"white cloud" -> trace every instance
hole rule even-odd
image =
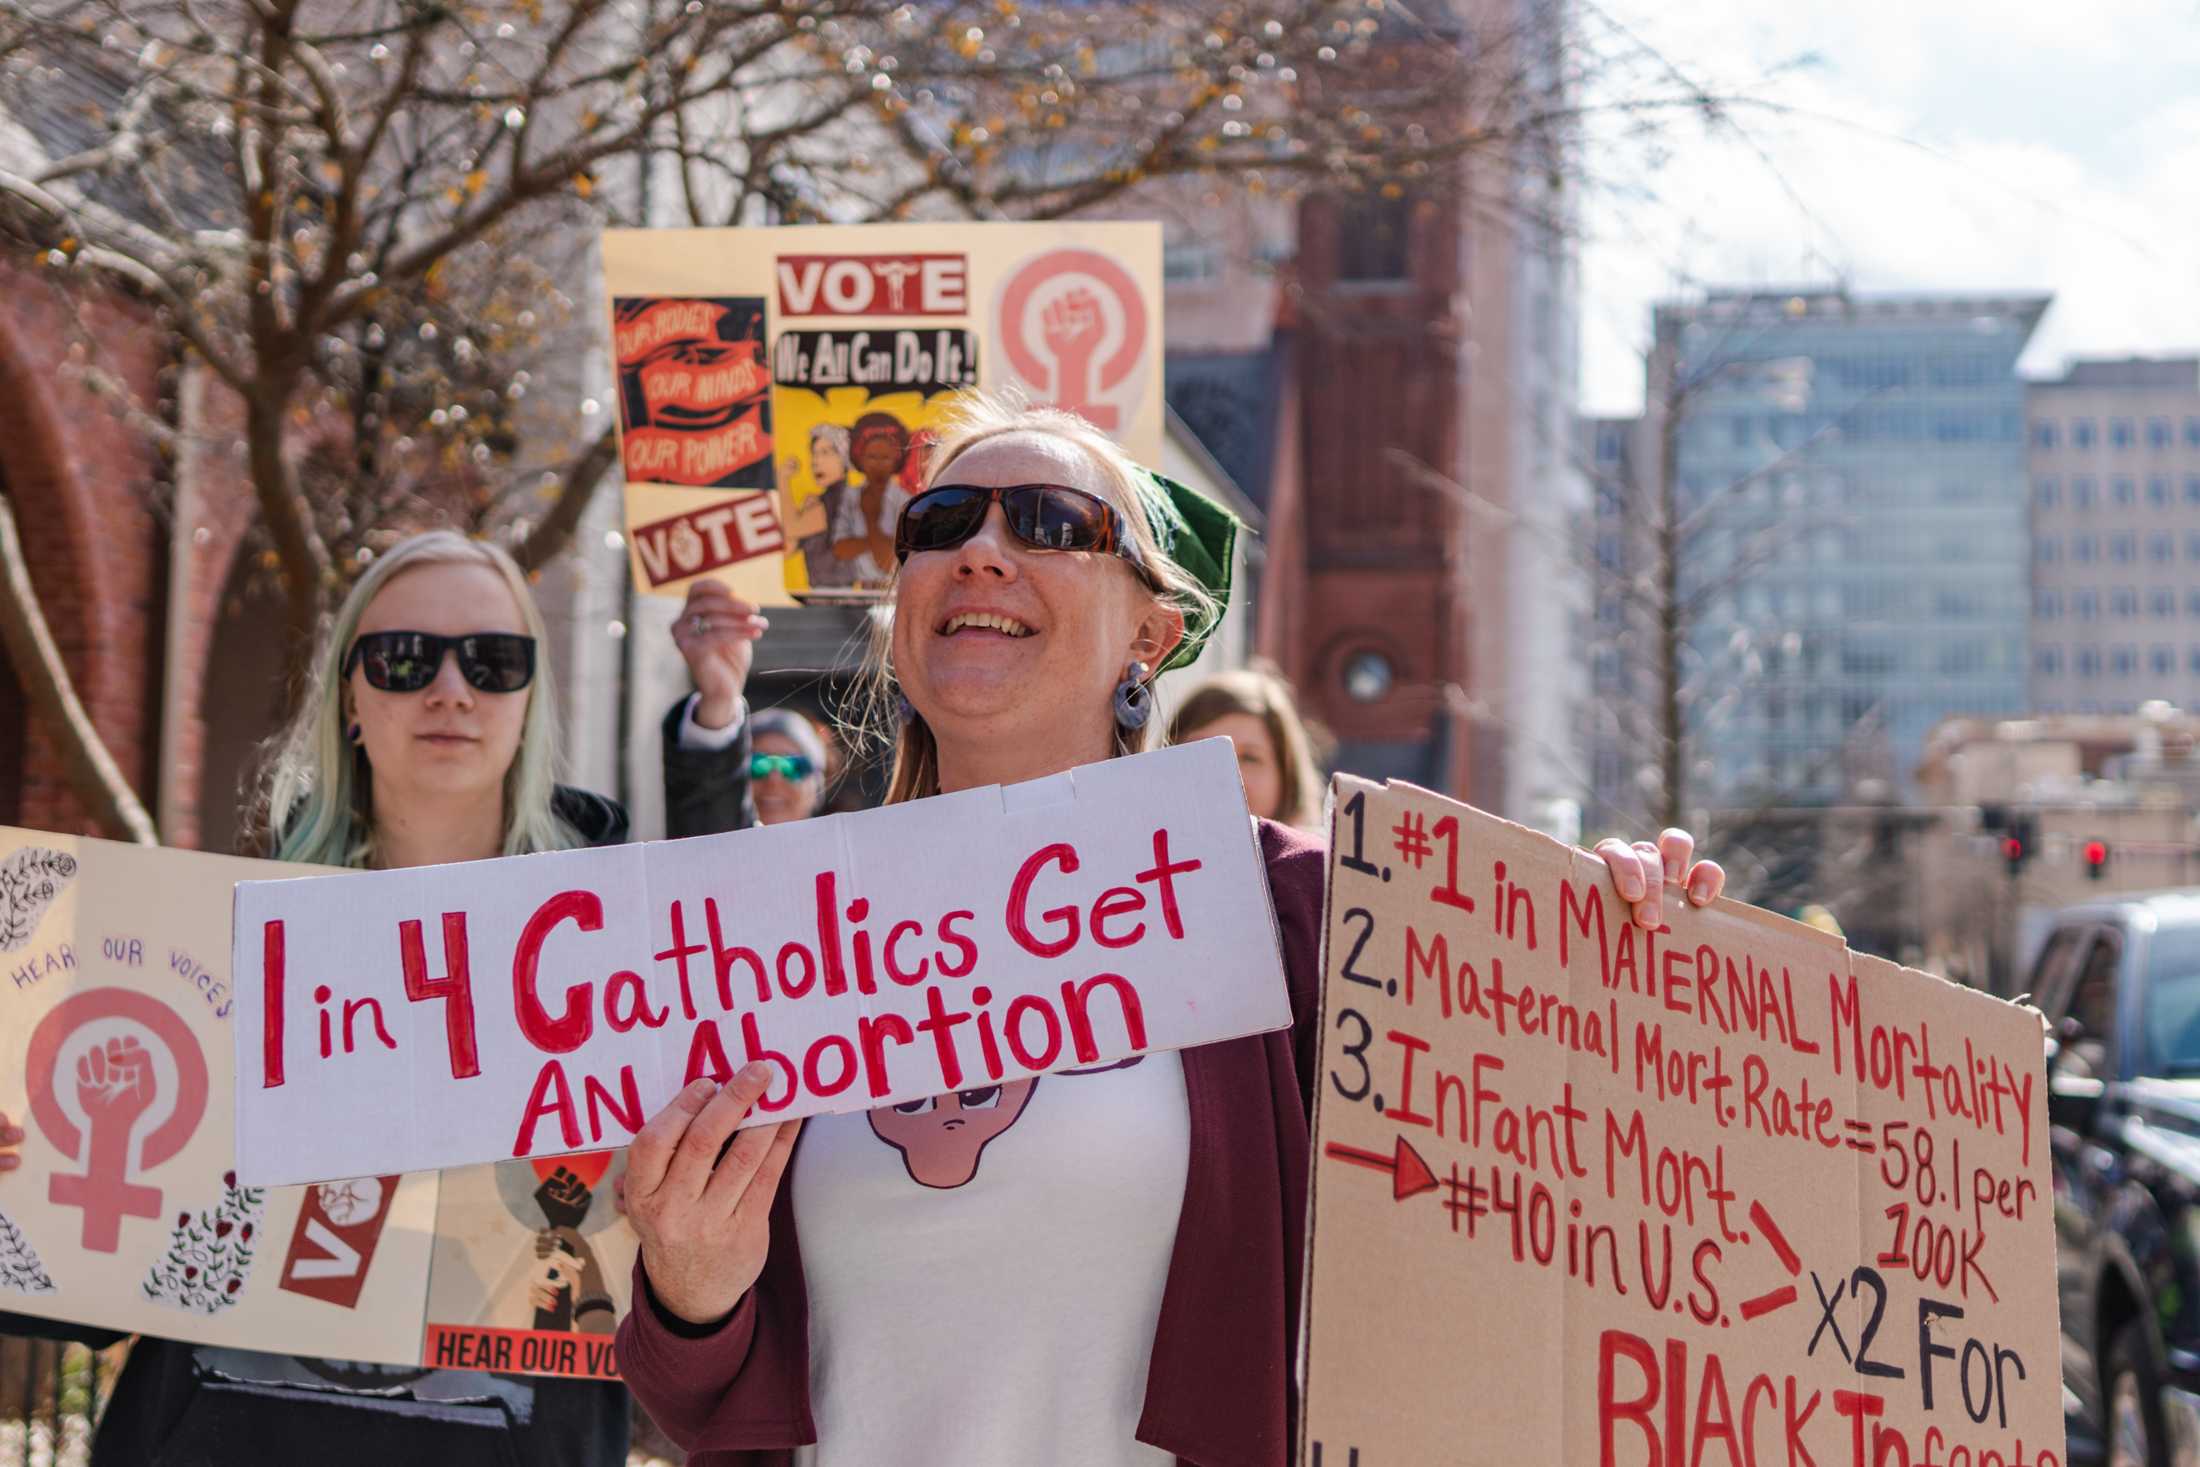
[[[2197,351],[2200,347],[2200,110],[2188,78],[2200,73],[2200,13],[2191,0],[2130,0],[2099,11],[1998,0],[1803,0],[1769,9],[1749,0],[1711,0],[1662,10],[1631,0],[1604,11],[1696,78],[1783,104],[1787,114],[1742,113],[1744,138],[1699,136],[1674,142],[1660,165],[1625,152],[1586,213],[1583,403],[1592,411],[1631,411],[1641,402],[1640,358],[1652,301],[1691,285],[1823,283],[1838,279],[1857,290],[2049,290],[2057,296],[2025,367],[2050,372],[2068,355]],[[1754,82],[1804,52],[1818,63]]]

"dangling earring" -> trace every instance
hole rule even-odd
[[[1150,671],[1144,662],[1132,661],[1114,693],[1115,720],[1119,727],[1129,731],[1140,729],[1147,723],[1152,713],[1153,699],[1146,682]]]
[[[360,724],[356,720],[347,726],[345,733],[346,741],[357,746],[361,741],[362,730]]]
[[[916,710],[905,695],[897,691],[896,696],[896,717],[900,725],[907,726],[915,722],[917,717]]]

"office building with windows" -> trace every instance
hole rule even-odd
[[[2125,714],[2152,699],[2200,707],[2200,358],[2079,360],[2059,379],[2031,384],[2027,394],[2032,540],[2030,703],[2042,714]]]
[[[1645,595],[1656,545],[1638,491],[1643,482],[1644,419],[1637,417],[1583,417],[1577,429],[1577,458],[1585,467],[1591,484],[1591,518],[1587,558],[1593,583],[1592,618],[1588,636],[1590,692],[1590,797],[1586,825],[1589,833],[1650,829],[1659,808],[1644,766],[1655,759],[1655,672],[1651,659],[1658,628],[1653,606]]]
[[[2047,295],[1895,295],[1819,290],[1722,292],[1656,309],[1641,463],[1644,515],[1669,503],[1675,526],[1687,806],[1868,800],[1906,794],[1928,730],[1949,715],[2014,715],[2026,707],[2029,532],[2024,389],[2014,367],[2049,302]],[[1668,500],[1655,481],[1668,461],[1676,482]]]

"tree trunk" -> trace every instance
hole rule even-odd
[[[279,558],[286,597],[286,647],[291,694],[302,685],[299,674],[308,666],[319,627],[324,591],[334,577],[328,550],[286,454],[285,421],[291,394],[262,380],[246,395],[248,455],[255,495]]]
[[[72,788],[108,834],[149,846],[160,843],[154,823],[105,747],[81,702],[40,608],[20,544],[10,501],[0,496],[0,636],[42,728],[62,752]]]
[[[608,426],[567,473],[551,510],[527,535],[514,552],[515,560],[525,571],[533,572],[562,552],[579,526],[616,452],[615,432]]]

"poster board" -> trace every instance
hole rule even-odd
[[[420,1361],[428,1366],[616,1379],[611,1336],[629,1304],[639,1239],[615,1205],[615,1187],[626,1166],[624,1149],[558,1158],[456,1168],[442,1173]]]
[[[258,1183],[306,1182],[353,1170],[402,1171],[504,1158],[533,1160],[622,1145],[687,1083],[763,1059],[774,1075],[751,1123],[897,1104],[963,1088],[975,1074],[995,1083],[1281,1028],[1291,1021],[1265,871],[1228,741],[1209,740],[1013,785],[967,790],[909,804],[686,840],[393,871],[243,883],[236,888],[240,1174]]]
[[[930,436],[959,391],[1016,388],[1034,402],[1070,408],[1117,438],[1142,462],[1159,463],[1163,436],[1161,227],[1156,223],[1083,222],[1039,224],[991,222],[607,231],[603,238],[631,566],[639,591],[676,597],[705,575],[756,603],[875,599],[892,575],[892,522],[915,485]]]
[[[416,1360],[438,1193],[435,1176],[371,1178],[336,1189],[245,1186],[235,1175],[231,1038],[237,996],[229,977],[227,904],[233,883],[298,868],[0,827],[0,1107],[28,1133],[18,1169],[0,1177],[0,1308],[201,1343],[324,1355],[339,1338],[348,1358],[392,1363]]]
[[[624,1159],[600,1155],[564,1162],[572,1178],[545,1204],[531,1163],[341,1179],[314,1186],[254,1187],[236,1178],[229,913],[235,882],[295,876],[301,867],[0,827],[0,1108],[27,1131],[18,1169],[0,1176],[0,1310],[212,1345],[386,1365],[438,1364],[535,1374],[613,1376],[600,1308],[575,1313],[585,1285],[602,1292],[613,1318],[626,1307],[637,1240],[612,1205],[611,1186]],[[550,1302],[539,1316],[530,1299],[539,1288]]]
[[[1335,785],[1302,1372],[1305,1467],[1427,1462],[1657,1464],[2001,1462],[2060,1467],[2064,1442],[2042,1026],[2038,1014],[1850,950],[1837,937],[1728,901],[1700,910],[1669,900],[1664,928],[1639,930],[1595,857],[1417,788],[1339,776]]]

